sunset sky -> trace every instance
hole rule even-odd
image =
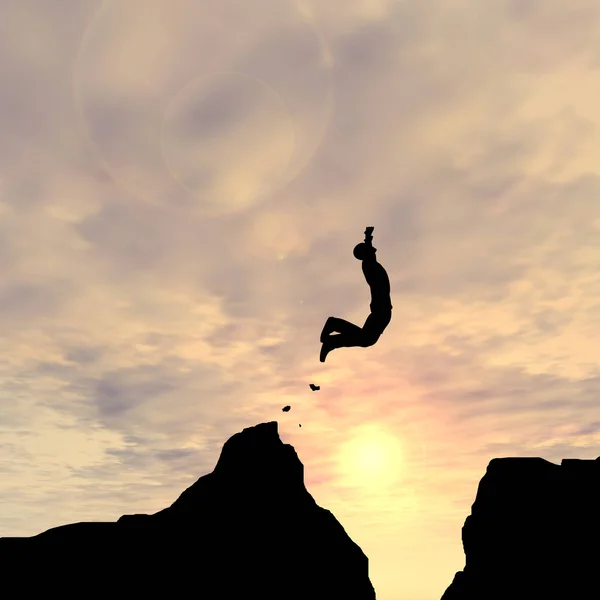
[[[214,467],[224,441],[245,427],[276,419],[282,441],[293,445],[305,467],[305,485],[318,504],[331,511],[368,557],[378,600],[438,600],[464,563],[460,532],[488,463],[493,457],[596,458],[600,452],[600,3],[591,0],[4,0],[0,9],[0,372],[0,536],[28,536],[69,522],[118,519],[122,514],[153,513],[171,504],[187,486]],[[320,364],[319,334],[328,315],[363,323],[368,313],[369,290],[352,249],[374,225],[374,244],[392,282],[393,321],[374,347],[335,350]]]

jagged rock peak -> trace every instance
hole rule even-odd
[[[292,446],[281,443],[275,421],[244,429],[226,442],[215,470],[201,477],[169,507],[153,515],[125,515],[116,522],[86,522],[60,526],[30,538],[0,538],[0,573],[5,589],[12,591],[23,585],[30,596],[44,597],[56,594],[69,599],[94,595],[123,597],[186,597],[191,593],[200,598],[260,598],[264,600],[375,600],[375,592],[369,577],[368,559],[329,510],[318,506],[304,486],[302,465]]]
[[[313,505],[314,500],[307,490],[304,483],[304,467],[292,446],[283,443],[279,436],[277,422],[273,421],[246,428],[230,437],[224,445],[214,471],[205,475],[184,491],[171,506],[156,514],[161,517],[176,517],[185,514],[187,519],[205,508],[207,503],[222,502],[242,508],[241,501],[247,509],[253,510],[257,503],[261,503],[264,507],[290,502],[295,505],[299,503]]]
[[[248,427],[230,437],[223,446],[222,451],[214,472],[225,473],[229,469],[238,470],[240,466],[246,466],[250,464],[265,463],[271,464],[278,460],[290,460],[297,464],[301,464],[292,446],[288,444],[283,444],[278,432],[278,424],[275,420]]]
[[[600,587],[596,575],[600,554],[599,545],[592,542],[600,537],[600,514],[597,508],[597,499],[600,495],[600,460],[563,459],[559,465],[537,457],[510,457],[491,460],[479,484],[475,500],[462,528],[462,539],[466,562],[465,568],[458,572],[441,600],[525,600],[553,598],[575,598],[600,597]]]

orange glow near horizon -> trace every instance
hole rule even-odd
[[[381,490],[387,489],[396,483],[402,470],[403,465],[401,444],[396,437],[377,426],[366,426],[358,428],[349,436],[349,440],[342,445],[339,454],[339,470],[343,484],[355,487],[366,487]]]

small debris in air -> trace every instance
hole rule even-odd
[[[284,412],[288,412],[291,408],[292,407],[288,405],[286,406],[281,410]]]
[[[320,390],[320,386],[313,384],[311,382],[310,387],[312,391],[316,391]]]

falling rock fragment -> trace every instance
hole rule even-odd
[[[310,387],[312,391],[316,391],[320,390],[320,386],[313,384],[311,382]]]
[[[284,412],[288,412],[291,408],[291,406],[287,405],[288,406],[283,407],[282,411]]]

